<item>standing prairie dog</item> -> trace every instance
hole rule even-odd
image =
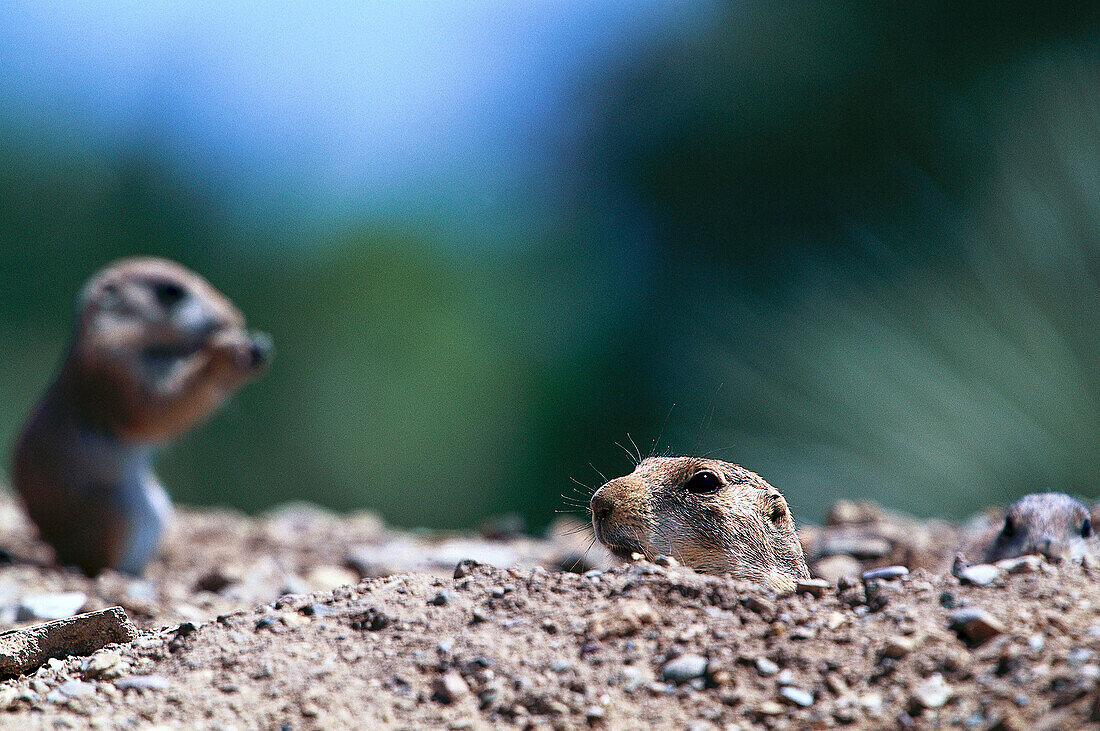
[[[262,369],[272,355],[270,341],[263,334],[250,334],[238,309],[199,275],[171,261],[154,258],[132,258],[115,262],[90,279],[80,296],[74,334],[60,371],[21,433],[12,458],[13,483],[42,537],[54,547],[59,564],[75,565],[92,575],[108,567],[139,575],[153,555],[171,512],[170,500],[152,470],[153,447],[183,433]]]
[[[797,579],[806,579],[810,576],[788,507],[780,492],[754,473],[736,465],[717,460],[687,457],[655,457],[642,460],[631,474],[609,481],[596,491],[590,501],[595,537],[615,554],[625,558],[635,553],[651,558],[665,553],[687,566],[709,573],[723,573],[779,591],[794,591]]]

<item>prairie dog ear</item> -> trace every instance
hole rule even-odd
[[[786,502],[783,496],[777,492],[769,492],[765,501],[765,514],[769,522],[777,527],[784,528],[790,527],[793,522]]]

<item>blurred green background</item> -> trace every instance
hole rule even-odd
[[[562,498],[632,469],[625,451],[706,453],[746,465],[785,491],[800,518],[815,521],[836,497],[869,497],[916,514],[957,516],[1025,492],[1050,489],[1100,496],[1100,30],[1095,4],[973,3],[591,3],[556,3],[277,5],[10,3],[0,9],[0,441],[10,446],[22,419],[51,378],[67,338],[74,296],[85,277],[114,258],[138,253],[169,256],[203,273],[273,337],[279,352],[272,370],[160,458],[160,474],[176,501],[260,509],[291,498],[376,511],[401,525],[473,526],[493,515],[517,511],[535,529],[571,506]]]

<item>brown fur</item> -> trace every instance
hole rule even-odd
[[[256,375],[268,359],[270,347],[264,336],[251,336],[245,329],[243,316],[231,302],[198,275],[173,262],[152,257],[118,261],[91,278],[80,296],[74,336],[57,378],[22,431],[11,462],[14,483],[43,538],[55,547],[59,562],[75,564],[92,574],[110,566],[138,574],[150,556],[169,513],[169,503],[151,469],[151,445],[174,438],[214,410],[232,392]]]
[[[754,473],[725,461],[689,457],[656,457],[643,460],[630,475],[609,481],[594,494],[590,504],[595,534],[602,543],[622,558],[636,552],[650,558],[665,553],[684,565],[709,573],[722,573],[780,591],[793,591],[797,579],[810,577],[787,503],[779,491]],[[717,490],[705,493],[693,492],[690,488],[703,472],[714,476]]]

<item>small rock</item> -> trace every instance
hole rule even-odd
[[[886,644],[883,650],[883,656],[894,659],[900,659],[912,652],[916,644],[913,638],[905,636],[893,636],[887,640]]]
[[[478,567],[482,565],[480,563],[472,559],[463,559],[456,564],[454,571],[453,578],[457,580],[469,576]]]
[[[498,585],[491,587],[490,593],[493,598],[502,598],[508,593],[506,588],[503,586]]]
[[[82,668],[84,675],[89,678],[114,676],[120,669],[122,662],[121,656],[115,652],[106,650],[96,653],[86,660]]]
[[[707,666],[707,659],[699,655],[693,654],[687,654],[668,661],[661,669],[661,675],[664,680],[678,684],[697,678],[704,677]]]
[[[452,596],[449,592],[443,591],[436,594],[435,596],[428,600],[428,605],[439,606],[447,606],[451,601]]]
[[[945,683],[942,675],[936,673],[920,684],[914,689],[911,702],[917,712],[921,709],[934,709],[942,707],[951,697],[953,692],[951,687]]]
[[[744,605],[751,610],[761,615],[768,616],[773,615],[775,611],[775,604],[769,600],[761,596],[755,594],[751,594],[743,599]]]
[[[562,673],[572,668],[572,664],[567,660],[563,658],[557,658],[552,660],[549,666],[550,670],[556,673]]]
[[[784,686],[779,689],[778,695],[785,702],[801,707],[808,707],[812,705],[814,701],[813,695],[809,692],[793,686]]]
[[[82,680],[69,680],[61,684],[56,690],[62,694],[67,698],[77,698],[88,697],[94,695],[96,691],[94,684],[83,681]]]
[[[604,574],[603,570],[597,568],[586,571],[582,574],[583,578],[588,579],[594,579],[598,578]]]
[[[776,663],[765,657],[761,656],[756,659],[755,666],[760,674],[765,677],[770,677],[776,675],[779,671],[779,667]]]
[[[774,701],[764,701],[755,708],[755,712],[762,716],[776,716],[785,714],[785,709],[781,704]]]
[[[87,602],[88,598],[82,591],[27,595],[20,601],[17,612],[17,621],[55,620],[71,617],[79,612]]]
[[[791,669],[787,668],[780,671],[776,676],[776,683],[781,686],[792,685],[794,684],[794,675]]]
[[[458,672],[451,670],[434,679],[432,685],[432,699],[444,704],[450,705],[464,698],[471,693],[465,681]]]
[[[974,607],[965,607],[954,611],[948,617],[949,627],[956,632],[959,636],[973,645],[979,645],[991,638],[1003,633],[1005,629],[1004,625],[998,619],[988,612],[982,609]]]
[[[796,583],[796,591],[799,593],[807,593],[817,598],[822,598],[831,586],[829,582],[821,579],[799,579]]]
[[[868,570],[861,574],[861,579],[865,582],[876,580],[891,580],[900,578],[909,574],[909,570],[905,566],[893,565]]]
[[[118,679],[114,683],[115,687],[121,690],[137,690],[142,691],[146,690],[155,691],[163,690],[169,687],[170,681],[163,676],[152,674],[146,675],[136,675]]]
[[[679,566],[679,562],[673,557],[665,555],[658,555],[653,559],[653,563],[659,566],[667,568],[674,568]]]
[[[997,579],[1001,574],[1001,570],[996,566],[988,564],[979,564],[971,566],[963,567],[958,570],[957,577],[964,582],[977,586],[987,586]]]
[[[627,693],[632,693],[636,691],[649,681],[649,677],[639,668],[631,666],[624,667],[619,676],[621,686],[623,691]]]

